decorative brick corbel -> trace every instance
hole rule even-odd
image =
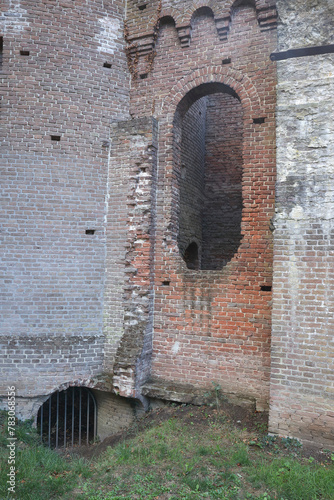
[[[129,46],[129,51],[131,55],[138,54],[138,56],[146,56],[151,52],[152,52],[154,46],[153,33],[147,33],[139,37],[129,37],[128,41],[130,45]]]
[[[219,18],[215,19],[215,22],[217,31],[220,41],[226,41],[228,35],[231,18],[230,16],[226,16]]]
[[[189,25],[185,25],[187,26],[181,26],[177,27],[177,31],[181,45],[181,47],[186,47],[190,46],[191,34],[191,26]]]
[[[132,75],[135,80],[141,75],[146,74],[150,71],[150,66],[149,61],[152,59],[154,50],[154,33],[147,33],[139,37],[128,37],[127,42],[128,42],[127,49],[127,54],[130,71]]]
[[[267,31],[272,30],[277,28],[277,18],[278,16],[276,8],[274,6],[270,6],[268,7],[257,11],[257,16],[261,32],[262,31]]]

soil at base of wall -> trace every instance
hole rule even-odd
[[[255,449],[266,449],[271,455],[273,443],[268,435],[268,413],[255,411],[253,408],[235,405],[224,402],[219,404],[218,409],[215,405],[209,406],[207,405],[199,406],[180,404],[168,404],[165,406],[148,412],[131,426],[121,431],[106,438],[102,442],[89,446],[83,446],[72,449],[60,450],[60,453],[71,456],[74,455],[89,459],[95,458],[102,454],[110,445],[112,447],[123,441],[134,437],[146,429],[158,425],[163,422],[172,418],[184,421],[184,423],[191,423],[204,431],[213,420],[226,422],[241,429],[245,429],[249,432],[256,434],[255,440],[248,443]],[[297,440],[280,438],[274,438],[275,447],[290,454],[293,452],[297,455],[308,458],[312,456],[314,460],[321,462],[331,461],[331,453],[314,446],[301,446]]]

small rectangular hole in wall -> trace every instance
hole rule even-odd
[[[224,65],[232,63],[231,62],[231,58],[226,58],[222,60],[222,64]]]
[[[253,123],[256,124],[263,124],[265,122],[265,118],[263,117],[259,117],[261,118],[253,118]]]
[[[93,235],[95,234],[95,230],[93,229],[86,229],[85,234],[88,235]]]
[[[20,53],[21,56],[29,56],[30,54],[31,53],[27,50],[21,50]]]
[[[59,141],[61,140],[61,136],[59,135],[51,135],[51,140],[54,141]]]
[[[142,4],[138,6],[138,9],[142,11],[146,9],[147,5],[148,4]]]
[[[103,67],[110,69],[112,66],[112,64],[107,62],[106,61],[103,65]]]
[[[141,79],[146,79],[148,76],[148,74],[146,73],[142,74],[140,76]]]
[[[169,286],[170,285],[170,281],[166,280],[162,282],[162,285],[165,286]]]
[[[270,291],[272,290],[272,286],[264,285],[261,286],[261,291],[271,292]]]

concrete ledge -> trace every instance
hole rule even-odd
[[[207,404],[215,400],[215,388],[212,386],[204,387],[200,387],[185,383],[184,384],[158,378],[152,378],[140,387],[142,395],[152,398],[196,405],[200,405]],[[219,392],[220,399],[232,404],[240,406],[253,407],[255,408],[256,402],[255,398],[244,394],[228,393],[220,391]]]

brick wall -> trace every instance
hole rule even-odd
[[[118,432],[134,423],[135,420],[143,414],[143,409],[139,403],[129,399],[120,397],[110,393],[96,390],[92,390],[97,403],[97,434],[100,440],[102,440],[110,435]]]
[[[242,191],[241,187],[242,169],[242,106],[236,98],[224,93],[218,93],[203,97],[193,103],[179,125],[174,121],[174,136],[177,126],[181,127],[181,164],[179,184],[180,211],[179,216],[178,241],[180,252],[183,257],[189,244],[196,243],[198,247],[200,269],[221,269],[237,252],[241,239]]]
[[[125,202],[117,207],[110,218],[110,224],[127,229],[125,244],[124,271],[123,294],[118,297],[122,297],[123,315],[123,332],[118,344],[113,367],[114,377],[113,383],[117,391],[123,396],[140,397],[140,383],[147,378],[149,373],[152,347],[153,303],[153,283],[154,269],[152,262],[155,234],[156,177],[157,173],[157,122],[151,117],[119,122],[115,130],[113,143],[115,150],[113,161],[114,166],[121,165],[125,175],[122,188],[126,196]],[[110,317],[114,318],[114,302],[106,304],[110,312]],[[108,255],[107,263],[112,274],[113,267]]]
[[[3,396],[9,383],[16,384],[21,416],[33,415],[46,394],[73,384],[119,391],[124,396],[141,399],[141,385],[148,396],[190,401],[218,382],[228,397],[254,401],[260,410],[268,406],[271,367],[270,431],[332,446],[334,432],[332,355],[333,303],[332,179],[334,175],[332,135],[333,54],[287,60],[278,64],[277,111],[277,195],[274,225],[276,67],[268,55],[277,49],[275,6],[271,0],[258,0],[249,3],[220,0],[207,6],[187,0],[149,1],[144,9],[139,1],[118,1],[6,0],[0,20],[2,95],[2,185],[5,204],[2,234],[3,266],[1,340]],[[334,43],[331,23],[333,8],[330,0],[277,0],[280,18],[278,50]],[[131,404],[105,392],[99,397],[101,436],[132,420]],[[201,270],[188,269],[181,255],[193,239],[199,245]],[[271,326],[272,231],[275,226],[275,245],[273,311]]]
[[[133,79],[130,112],[136,117],[154,114],[159,124],[158,183],[156,213],[156,231],[154,259],[155,288],[153,345],[151,377],[156,397],[158,382],[163,387],[170,383],[181,384],[186,380],[198,387],[212,387],[212,380],[220,384],[225,392],[245,396],[257,401],[258,408],[265,408],[268,402],[269,384],[270,315],[271,293],[260,288],[271,285],[271,267],[272,263],[270,221],[273,214],[275,172],[274,127],[275,93],[275,66],[268,57],[276,46],[275,31],[265,29],[254,9],[244,6],[233,10],[227,40],[221,20],[226,13],[226,4],[219,4],[213,15],[209,8],[196,11],[189,2],[177,3],[177,10],[163,5],[161,15],[170,17],[165,19],[157,37],[154,31],[154,12],[158,12],[158,4],[150,4],[141,12],[136,4],[130,4],[127,21],[130,59]],[[223,270],[211,271],[194,271],[187,268],[180,254],[178,240],[182,170],[181,153],[181,124],[180,119],[198,99],[217,92],[239,97],[242,109],[243,148],[242,152],[243,166],[242,191],[244,208],[241,227],[243,238],[238,252]],[[264,123],[253,123],[253,118],[265,118]],[[155,53],[150,56],[150,47],[155,44]],[[226,59],[231,59],[230,63],[222,64]]]
[[[242,107],[237,98],[223,93],[209,95],[206,119],[206,139],[205,144],[206,150],[205,173],[205,198],[203,218],[203,256],[202,269],[220,269],[229,262],[237,251],[241,241],[241,223],[243,203],[242,196],[242,175],[243,169],[242,148],[243,132]]]
[[[296,437],[334,449],[334,438],[333,311],[334,307],[333,280],[333,207],[334,149],[332,137],[334,133],[332,116],[334,88],[333,72],[334,58],[332,54],[285,60],[278,63],[277,112],[277,194],[275,224],[275,251],[273,307],[270,432]],[[332,2],[291,2],[277,1],[282,23],[279,30],[279,46],[280,50],[334,43],[334,36],[330,27],[334,14]],[[301,29],[304,25],[312,26],[311,30]]]
[[[178,240],[180,252],[183,257],[186,250],[189,245],[194,242],[199,248],[199,254],[201,254],[202,242],[202,220],[204,205],[204,172],[205,150],[206,116],[206,97],[195,102],[189,109],[183,118],[181,126],[181,164],[179,184],[180,198]]]
[[[1,185],[3,193],[2,260],[5,281],[1,286],[3,308],[0,335],[2,349],[1,382],[6,390],[7,383],[17,384],[18,394],[43,394],[51,392],[60,385],[78,379],[84,380],[101,373],[103,364],[103,304],[106,236],[105,231],[109,153],[106,142],[110,135],[110,120],[128,118],[129,76],[124,50],[122,2],[103,2],[99,0],[72,2],[64,0],[50,1],[5,1],[0,23],[0,34],[3,38],[1,129],[2,153]]]

